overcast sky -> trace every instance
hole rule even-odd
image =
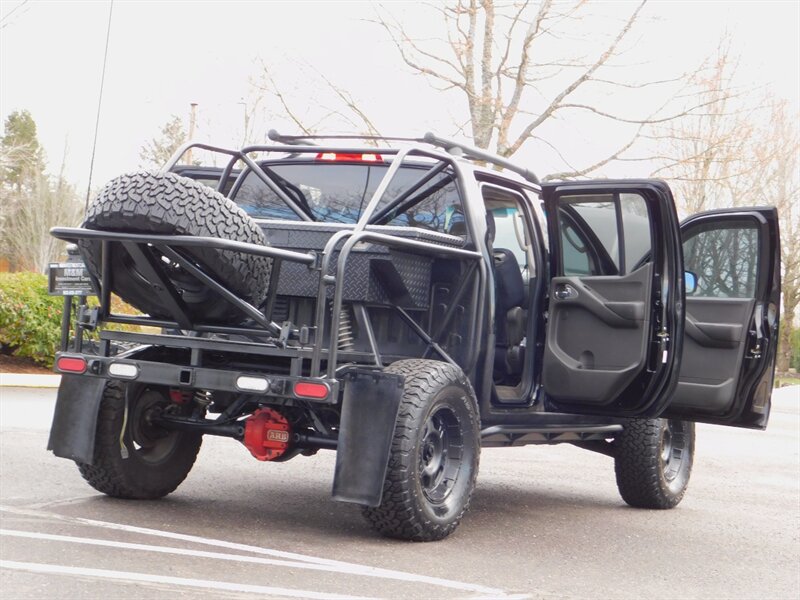
[[[436,93],[425,79],[410,74],[382,29],[365,20],[374,17],[373,4],[350,2],[138,2],[117,0],[114,4],[106,80],[95,169],[95,187],[119,173],[138,168],[140,146],[154,137],[171,114],[187,116],[190,102],[199,103],[199,139],[232,146],[242,139],[243,101],[253,98],[249,82],[264,61],[303,112],[321,85],[314,68],[357,98],[385,134],[416,135],[430,129],[450,135],[456,121],[466,114],[458,96]],[[0,114],[4,120],[13,110],[28,109],[35,118],[51,171],[57,171],[67,147],[66,176],[85,187],[87,181],[109,7],[108,2],[25,2],[1,0],[0,7]],[[742,59],[738,75],[742,84],[765,87],[791,102],[796,111],[800,103],[800,1],[779,2],[650,2],[626,58],[640,62],[640,73],[652,76],[689,70],[712,52],[724,31],[729,32]],[[614,137],[615,129],[587,132],[578,121],[559,120],[552,134],[571,141],[563,151],[580,163],[603,151],[598,134]],[[605,31],[610,21],[632,11],[634,4],[619,2],[594,4],[595,17],[576,25],[576,36],[588,38]],[[421,36],[437,36],[438,24],[418,3],[388,2],[389,10]],[[543,174],[563,167],[555,157],[524,150],[516,157]],[[627,165],[627,174],[635,175],[636,166]]]

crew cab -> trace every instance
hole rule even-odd
[[[693,459],[695,421],[764,430],[768,421],[779,325],[780,255],[777,211],[769,206],[703,212],[679,223],[671,189],[659,179],[540,182],[530,169],[484,151],[430,134],[415,140],[372,139],[376,146],[325,145],[326,138],[287,137],[271,132],[273,144],[232,150],[193,143],[181,148],[161,172],[125,175],[110,182],[91,206],[82,228],[54,228],[54,236],[76,244],[100,302],[98,307],[80,306],[75,334],[66,333],[55,366],[63,375],[49,446],[57,455],[73,459],[91,486],[115,497],[156,498],[172,492],[189,473],[204,434],[239,439],[259,461],[285,460],[325,449],[336,450],[333,499],[360,504],[368,521],[385,536],[424,541],[440,539],[454,531],[469,506],[481,448],[566,443],[614,456],[618,488],[628,505],[672,509],[687,489]],[[231,157],[222,168],[180,165],[180,157],[193,145]],[[113,314],[110,303],[113,292],[143,312],[138,316]],[[159,334],[104,330],[103,323],[156,326]],[[85,331],[100,329],[100,353],[83,352]]]

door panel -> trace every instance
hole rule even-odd
[[[754,299],[687,298],[685,334],[679,381],[671,408],[679,409],[696,407],[698,411],[708,414],[721,414],[729,410],[735,394],[738,377],[738,367],[741,363],[747,339],[744,323],[748,321],[754,306]]]
[[[649,264],[624,277],[558,277],[552,279],[551,316],[543,374],[544,385],[551,396],[577,402],[603,405],[615,396],[614,391],[629,386],[641,370],[646,357],[646,347],[650,325],[649,311],[644,310],[649,301],[649,291],[652,269]]]
[[[738,348],[740,344],[744,342],[744,330],[743,321],[752,311],[752,300],[743,300],[691,299],[687,298],[686,307],[685,344],[690,338],[696,346],[710,348]],[[684,356],[690,355],[684,346]]]
[[[675,365],[683,335],[683,281],[677,220],[670,190],[662,181],[605,181],[543,185],[543,192],[548,218],[551,264],[547,337],[543,365],[543,384],[552,409],[568,412],[625,416],[659,415],[676,383]]]
[[[686,325],[678,387],[665,415],[698,421],[758,428],[766,428],[778,332],[777,308],[780,291],[779,270],[779,244],[776,210],[769,208],[730,211],[716,211],[695,216],[685,222],[682,227],[685,268],[697,276],[697,289],[686,297]]]

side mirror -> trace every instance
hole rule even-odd
[[[696,291],[697,287],[697,275],[694,273],[689,271],[685,271],[684,275],[685,283],[685,291],[687,295],[691,295]]]

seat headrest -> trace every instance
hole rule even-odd
[[[450,235],[459,236],[466,236],[467,234],[466,222],[464,220],[460,220],[452,223],[448,232]]]

